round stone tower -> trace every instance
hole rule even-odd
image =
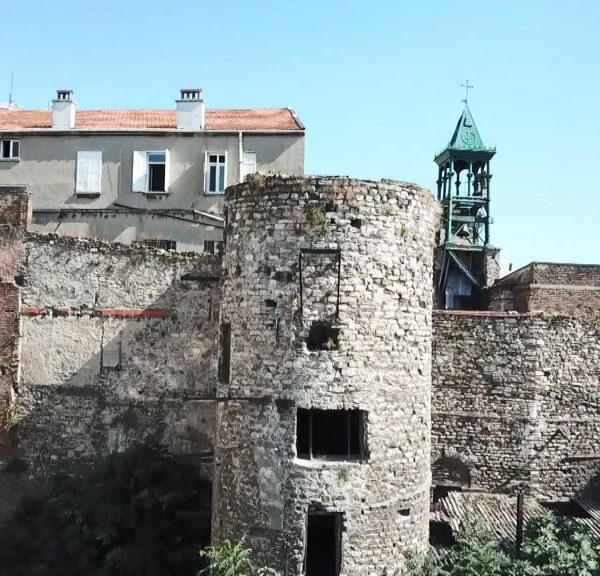
[[[221,314],[220,363],[212,529],[214,542],[246,536],[262,561],[288,575],[351,576],[401,573],[406,551],[423,551],[427,547],[430,479],[430,425],[432,270],[434,234],[438,219],[438,208],[429,191],[412,184],[390,181],[373,182],[329,177],[257,177],[226,190],[227,227]]]

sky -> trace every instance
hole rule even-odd
[[[475,86],[469,93],[469,105],[486,146],[497,146],[491,185],[492,244],[502,249],[503,269],[517,268],[533,260],[600,264],[600,8],[598,0],[370,0],[245,0],[171,0],[167,2],[132,0],[0,0],[0,100],[7,100],[14,71],[13,99],[24,108],[46,108],[58,88],[73,88],[78,108],[172,108],[181,87],[202,87],[208,108],[292,106],[306,125],[306,172],[372,179],[389,178],[415,182],[434,190],[437,170],[432,157],[447,145],[462,109],[465,79]]]

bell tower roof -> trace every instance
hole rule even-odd
[[[464,109],[459,119],[452,137],[448,145],[448,149],[457,150],[486,150],[469,108],[466,102]]]

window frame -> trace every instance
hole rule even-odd
[[[103,154],[101,150],[82,150],[77,151],[75,172],[75,194],[83,196],[99,196],[102,192],[102,181],[103,159]],[[95,158],[94,162],[99,160],[98,181],[97,189],[89,189],[89,177],[90,159]],[[81,163],[85,161],[87,163],[86,186],[82,186],[83,183],[80,178]]]
[[[20,139],[12,138],[2,138],[0,141],[0,161],[21,161],[21,144]],[[9,143],[9,155],[4,157],[4,147],[5,143]],[[16,143],[18,153],[15,156],[14,151],[15,145]]]
[[[331,462],[364,462],[368,460],[367,435],[367,427],[368,415],[367,411],[359,409],[321,409],[296,407],[296,439],[295,444],[296,456],[299,460],[308,461]],[[314,415],[322,417],[327,413],[338,416],[341,412],[346,414],[346,436],[345,440],[348,448],[345,454],[339,453],[315,454],[315,438]],[[351,448],[351,438],[354,433],[351,429],[351,421],[353,417],[357,418],[357,424],[358,444],[356,453]],[[307,438],[300,438],[300,420],[302,412],[307,434]],[[302,442],[303,450],[298,449]]]
[[[204,173],[205,171],[204,192],[205,195],[224,195],[227,186],[228,152],[226,151],[211,151],[207,150],[205,152]],[[219,191],[219,170],[217,170],[215,181],[216,185],[216,190],[210,190],[210,170],[211,166],[219,167],[223,165],[223,189]],[[210,162],[210,156],[217,156],[217,162]],[[220,156],[224,156],[224,162],[220,162],[218,159]]]
[[[134,150],[133,154],[132,171],[132,191],[142,193],[148,195],[164,195],[170,193],[170,153],[168,148],[160,150]],[[164,185],[164,190],[150,190],[150,165],[162,165],[162,162],[150,161],[150,155],[160,154],[165,156],[164,164],[165,168]],[[141,163],[143,163],[143,175],[140,173]],[[143,176],[143,186],[140,185]],[[140,161],[143,157],[143,162]]]

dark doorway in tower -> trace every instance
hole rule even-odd
[[[305,557],[305,576],[339,576],[341,563],[341,538],[342,514],[317,511],[309,511],[307,523],[307,531]]]

